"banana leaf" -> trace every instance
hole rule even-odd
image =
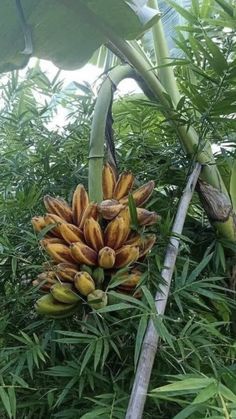
[[[159,12],[147,6],[147,0],[27,0],[1,0],[0,31],[0,73],[24,67],[32,55],[41,58],[50,60],[60,68],[70,70],[82,67],[91,57],[96,50],[107,41],[107,31],[111,30],[124,39],[130,40],[140,36],[155,23],[159,16]]]

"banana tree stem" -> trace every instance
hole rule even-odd
[[[132,77],[134,71],[130,65],[126,65],[122,66],[119,66],[110,71],[106,77],[100,88],[95,106],[90,136],[89,159],[89,174],[88,179],[89,197],[91,201],[101,202],[103,198],[102,187],[102,172],[104,156],[104,145],[107,116],[112,99],[114,90],[121,81],[126,78]]]

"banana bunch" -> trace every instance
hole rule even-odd
[[[89,202],[88,195],[83,185],[79,184],[74,191],[71,206],[61,198],[55,198],[48,195],[44,196],[44,204],[47,212],[45,216],[37,216],[32,219],[33,227],[36,233],[41,233],[45,228],[46,234],[40,242],[42,248],[52,260],[44,264],[44,271],[33,281],[33,285],[48,293],[38,300],[35,307],[38,313],[55,317],[69,315],[82,303],[86,303],[93,309],[98,309],[103,307],[108,303],[107,296],[104,290],[114,274],[121,269],[126,272],[123,282],[118,287],[116,291],[135,295],[138,299],[141,295],[137,289],[142,273],[137,270],[138,262],[143,259],[153,246],[156,240],[155,234],[146,233],[146,228],[156,223],[159,218],[157,214],[142,207],[150,197],[154,188],[154,182],[150,181],[133,191],[134,175],[130,172],[124,172],[117,178],[115,171],[107,162],[104,166],[102,182],[104,199],[101,203]],[[132,231],[128,194],[132,194],[136,210],[138,230]]]

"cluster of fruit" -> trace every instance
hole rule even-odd
[[[63,199],[45,196],[44,203],[48,212],[45,216],[33,217],[32,222],[35,231],[40,232],[44,229],[49,231],[40,242],[42,247],[51,258],[53,262],[47,262],[44,270],[32,284],[49,293],[37,300],[35,307],[38,313],[56,317],[70,314],[85,299],[91,308],[98,309],[107,305],[108,301],[105,290],[111,278],[121,270],[121,274],[117,291],[140,296],[137,286],[140,281],[142,273],[137,269],[137,261],[142,260],[155,243],[156,238],[155,234],[147,234],[145,227],[154,224],[158,219],[158,215],[141,207],[150,197],[154,188],[154,182],[150,181],[133,192],[134,176],[131,172],[124,172],[117,178],[115,171],[109,164],[105,164],[103,170],[103,201],[99,204],[89,201],[88,195],[83,185],[78,185],[73,195],[72,208]],[[135,217],[138,228],[133,231],[129,194],[132,194],[132,203],[135,209]]]

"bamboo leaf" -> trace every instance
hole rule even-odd
[[[152,393],[163,393],[176,392],[180,392],[184,390],[188,390],[190,392],[194,392],[203,388],[204,388],[209,385],[215,383],[215,379],[213,378],[203,377],[205,378],[187,378],[180,381],[175,382],[152,390]]]
[[[221,74],[226,70],[228,69],[228,65],[226,60],[223,54],[220,50],[218,46],[206,35],[205,36],[206,43],[214,61],[215,61],[215,65],[217,65],[218,70],[219,74]]]
[[[138,220],[137,211],[134,199],[132,195],[133,194],[129,194],[128,199],[128,204],[130,213],[131,221],[131,228],[134,230],[138,231],[139,225]]]
[[[88,363],[95,349],[95,342],[92,342],[88,347],[88,348],[84,356],[81,366],[80,371],[80,373],[81,375],[84,369]]]
[[[102,352],[103,348],[103,341],[101,338],[97,340],[95,349],[94,360],[94,371],[96,371],[98,365],[101,359]]]
[[[236,212],[236,160],[234,160],[231,171],[230,184],[230,195],[234,211]]]
[[[217,392],[218,391],[218,387],[216,382],[213,382],[199,392],[195,399],[193,400],[192,404],[196,404],[203,403],[207,401],[213,397]]]
[[[134,364],[136,369],[136,367],[138,362],[140,352],[142,345],[143,340],[147,326],[148,320],[148,316],[144,315],[143,315],[140,320],[137,332],[135,344],[135,345]]]
[[[196,268],[192,271],[187,280],[187,283],[192,283],[199,275],[205,268],[208,264],[211,259],[212,259],[213,255],[213,253],[211,253],[200,262]]]
[[[4,407],[7,413],[9,418],[12,418],[12,411],[9,396],[3,387],[0,387],[0,397],[2,401]]]
[[[219,385],[219,391],[224,398],[234,403],[236,403],[236,394],[234,393],[227,387],[221,383]]]
[[[189,22],[193,24],[197,24],[198,22],[197,18],[191,13],[184,8],[182,7],[177,3],[171,0],[168,0],[168,3],[182,16]]]

